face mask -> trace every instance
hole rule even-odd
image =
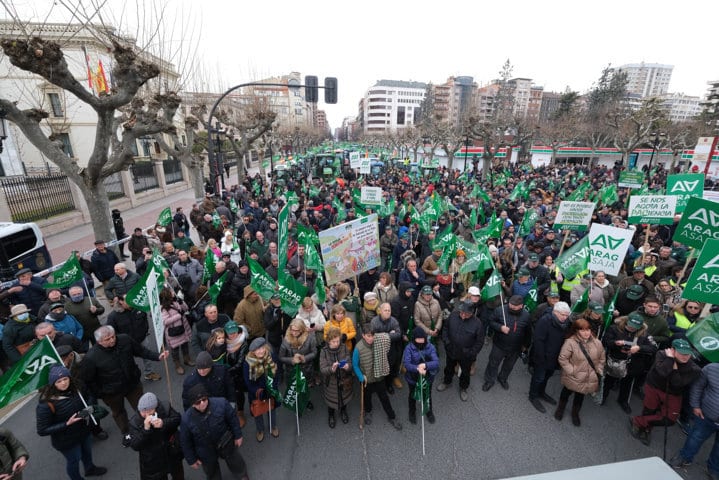
[[[55,312],[51,312],[49,315],[52,319],[57,321],[62,320],[65,316],[65,311],[57,313]]]
[[[29,314],[28,312],[17,315],[16,317],[18,321],[25,321],[29,318]]]
[[[426,347],[426,340],[424,343],[420,343],[414,342],[414,346],[415,345],[417,349],[422,350]]]
[[[70,297],[72,302],[77,303],[78,303],[82,302],[84,298],[84,294],[79,294],[77,295],[73,295]]]

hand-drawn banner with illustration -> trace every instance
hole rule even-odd
[[[323,259],[327,284],[330,285],[348,278],[353,277],[369,269],[379,267],[381,259],[379,245],[378,218],[375,213],[366,217],[341,224],[335,227],[319,232],[320,246]]]

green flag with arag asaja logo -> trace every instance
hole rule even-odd
[[[57,270],[52,273],[54,280],[43,285],[44,289],[57,288],[65,288],[82,279],[83,277],[83,273],[78,259],[76,256],[75,252],[72,252],[64,264]]]
[[[163,272],[167,267],[167,261],[155,250],[149,265],[143,276],[127,293],[125,299],[127,304],[136,309],[146,312],[150,312],[150,306],[147,286],[147,282],[150,275],[154,275],[156,279],[158,292],[164,287],[165,278]]]
[[[290,410],[295,411],[301,416],[310,400],[310,396],[306,378],[301,369],[300,365],[296,364],[294,367],[293,373],[289,380],[286,392],[282,400],[282,404]]]
[[[276,291],[276,282],[272,278],[257,261],[248,257],[247,262],[250,269],[251,279],[250,285],[258,294],[265,301],[269,300]]]
[[[719,240],[707,240],[688,279],[685,287],[682,293],[682,298],[713,304],[716,304],[719,297]]]
[[[34,344],[0,379],[0,408],[1,408],[48,384],[48,376],[51,365],[61,364],[61,360],[58,356],[51,342],[50,337],[46,336],[40,341]]]
[[[301,305],[303,300],[307,295],[307,287],[302,284],[289,274],[283,271],[278,271],[278,293],[280,294],[282,310],[288,315],[292,317],[296,315]]]
[[[495,298],[500,295],[501,289],[502,278],[500,274],[494,269],[491,274],[481,291],[481,298],[484,302]]]
[[[166,206],[160,213],[157,220],[157,224],[162,226],[165,227],[169,225],[172,221],[172,213],[170,208]]]
[[[527,311],[531,313],[535,310],[538,305],[538,286],[536,280],[534,280],[530,289],[524,299],[524,307]]]
[[[217,299],[224,285],[227,276],[227,272],[225,272],[209,287],[208,294],[211,300],[211,304],[217,305]]]
[[[418,375],[418,379],[412,394],[413,399],[420,402],[421,408],[421,415],[425,415],[429,412],[431,407],[429,398],[430,394],[430,385],[425,375]]]
[[[565,279],[573,279],[581,272],[587,269],[590,258],[590,254],[588,236],[585,236],[560,255],[555,262]]]

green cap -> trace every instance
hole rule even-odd
[[[636,312],[631,312],[628,316],[626,325],[637,330],[641,328],[644,322],[642,315]]]
[[[603,314],[604,312],[604,307],[600,304],[596,302],[589,302],[588,307],[588,309],[595,313]]]
[[[676,339],[672,342],[672,346],[677,353],[684,354],[692,354],[692,350],[690,345],[688,341],[680,338],[681,339]]]

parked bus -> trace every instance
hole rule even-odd
[[[20,223],[0,222],[0,246],[11,267],[16,271],[23,268],[29,268],[35,273],[42,271],[49,268],[53,265],[40,228],[34,223]]]

